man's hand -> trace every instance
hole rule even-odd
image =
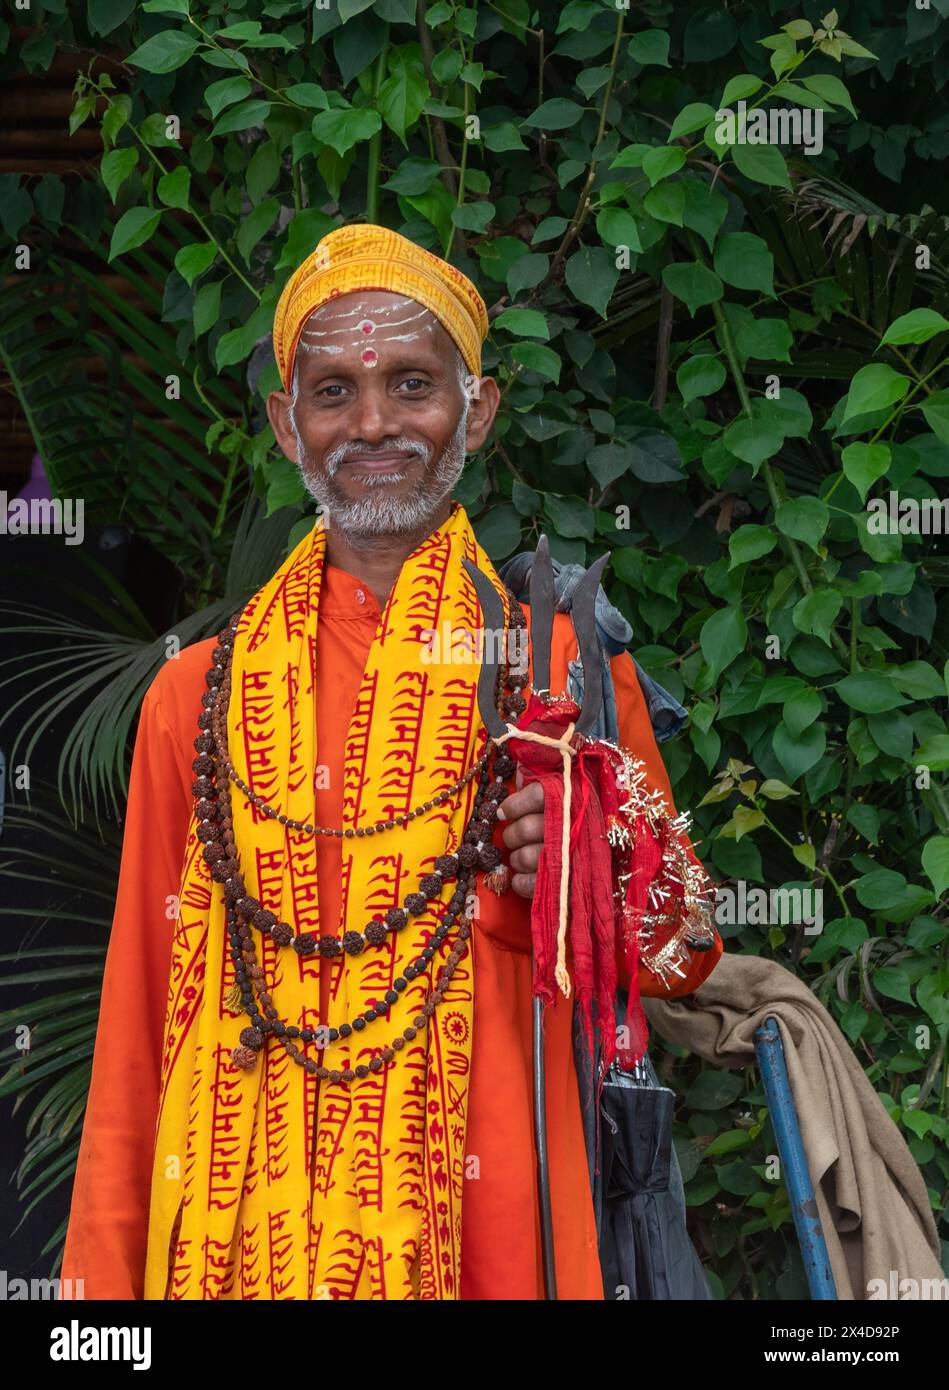
[[[521,772],[518,768],[515,785],[520,788],[506,798],[499,809],[499,818],[504,826],[502,838],[509,852],[509,861],[512,871],[511,887],[519,895],[529,899],[533,896],[540,854],[543,847],[544,797],[542,783],[534,781],[523,787]]]

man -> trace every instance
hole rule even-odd
[[[383,227],[349,226],[330,233],[288,281],[275,314],[274,347],[284,389],[271,395],[267,409],[281,450],[296,464],[325,515],[220,640],[197,643],[159,673],[144,702],[133,764],[120,883],[62,1275],[85,1280],[86,1297],[217,1299],[534,1299],[542,1296],[531,1113],[531,895],[542,848],[543,806],[535,783],[504,798],[492,842],[510,868],[510,895],[486,890],[484,869],[498,858],[478,839],[475,916],[444,957],[440,924],[455,887],[445,863],[460,858],[480,782],[471,774],[485,741],[476,701],[477,663],[431,658],[430,633],[471,631],[480,615],[462,559],[473,561],[503,590],[461,507],[450,499],[467,454],[483,447],[499,405],[498,385],[479,371],[488,315],[477,289],[456,269]],[[563,1000],[546,1012],[547,1103],[555,1251],[561,1298],[604,1297],[571,1041],[571,1006]],[[630,656],[612,658],[622,744],[644,761],[649,784],[673,803]],[[551,653],[551,691],[562,691],[577,645],[568,618],[556,615]],[[688,994],[705,978],[722,948],[696,954],[674,990],[642,971],[644,992]],[[427,1002],[449,960],[454,971],[437,1007]],[[503,890],[506,871],[498,866],[490,886]],[[233,774],[222,770],[221,731]]]

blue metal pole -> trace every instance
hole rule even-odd
[[[769,1016],[764,1027],[755,1030],[755,1050],[787,1188],[811,1297],[815,1301],[836,1301],[837,1293],[804,1150],[798,1119],[790,1086],[783,1046],[776,1018]]]

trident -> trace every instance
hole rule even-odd
[[[557,1300],[547,1127],[544,1043],[544,1000],[535,994],[532,1003],[532,1046],[533,1116],[542,1261],[545,1299]],[[600,579],[608,558],[605,554],[588,569],[574,591],[571,614],[583,670],[584,685],[581,708],[573,734],[586,736],[600,713],[603,695],[602,650],[596,630],[595,601]],[[550,697],[550,658],[555,604],[553,571],[548,538],[540,536],[530,574],[530,601],[531,619],[530,652],[533,693],[547,703]],[[499,669],[498,642],[488,642],[478,681],[478,709],[490,739],[502,740],[519,730],[503,721],[496,704]],[[484,631],[500,634],[505,628],[505,614],[501,598],[490,578],[465,558],[461,561],[475,588],[481,606]],[[566,873],[567,865],[561,864],[561,874]]]

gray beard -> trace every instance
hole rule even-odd
[[[387,441],[374,451],[383,452],[398,448],[422,457],[426,470],[409,496],[395,497],[386,489],[404,476],[401,472],[365,474],[364,485],[375,490],[373,495],[351,501],[341,495],[333,480],[341,463],[350,454],[372,455],[374,449],[349,442],[326,456],[323,471],[318,470],[301,437],[291,413],[291,424],[297,444],[299,473],[304,486],[323,511],[325,523],[339,529],[352,541],[385,535],[398,535],[420,531],[432,520],[454,488],[465,467],[467,424],[470,405],[467,395],[455,432],[432,469],[428,469],[431,450],[415,441],[403,438]]]

